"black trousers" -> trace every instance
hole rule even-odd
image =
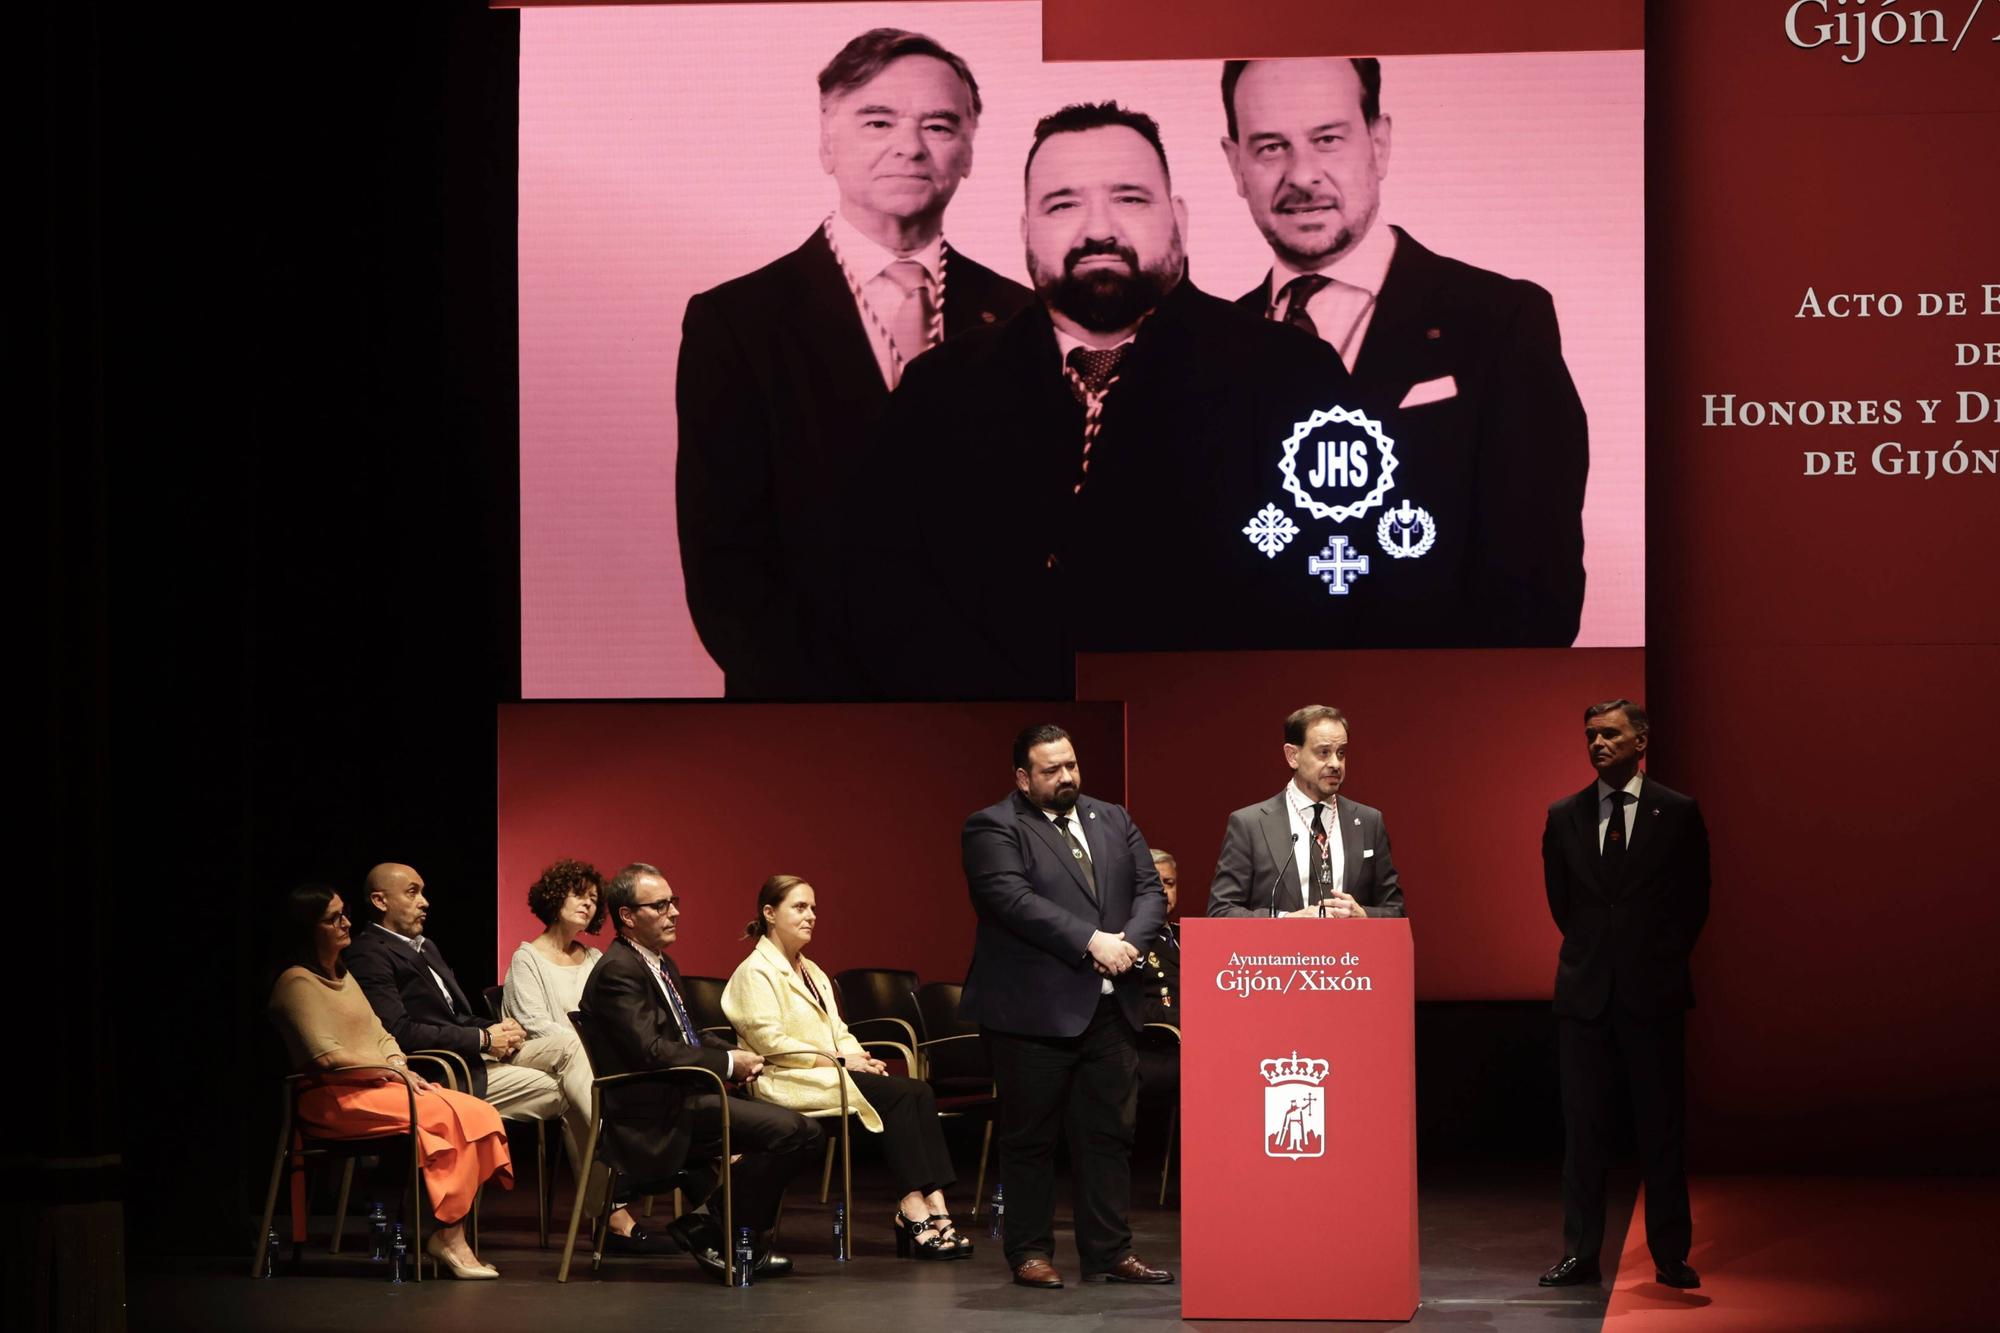
[[[1130,1253],[1130,1161],[1136,1117],[1138,1055],[1134,1031],[1113,997],[1103,996],[1085,1032],[1074,1038],[1043,1037],[981,1029],[990,1053],[998,1096],[999,1178],[1005,1189],[1005,1252],[1013,1267],[1031,1257],[1054,1258],[1054,1154],[1059,1135],[1066,1138],[1074,1176],[1073,1194],[1077,1245],[1085,1273],[1105,1272]]]
[[[883,1123],[883,1148],[898,1195],[946,1189],[955,1182],[954,1170],[940,1127],[933,1090],[923,1081],[904,1077],[857,1072],[851,1075],[858,1090],[880,1115]]]
[[[731,1169],[734,1220],[738,1226],[748,1225],[760,1233],[774,1227],[783,1192],[793,1178],[815,1166],[824,1135],[819,1124],[785,1108],[733,1096],[728,1099],[731,1152],[743,1155]],[[691,1094],[684,1102],[682,1114],[694,1115],[694,1139],[689,1158],[691,1164],[719,1156],[722,1150],[718,1093]],[[711,1213],[720,1222],[723,1201],[719,1189],[707,1197]]]
[[[1692,1241],[1684,1150],[1684,1015],[1644,1018],[1619,1012],[1615,1007],[1593,1020],[1558,1018],[1559,1062],[1566,1133],[1563,1175],[1564,1252],[1593,1262],[1599,1259],[1605,1222],[1605,1178],[1609,1157],[1611,1107],[1619,1078],[1629,1084],[1644,1185],[1645,1220],[1649,1250],[1659,1268],[1685,1262]]]

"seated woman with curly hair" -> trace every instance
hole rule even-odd
[[[480,1185],[490,1178],[513,1187],[507,1136],[497,1111],[481,1099],[435,1086],[408,1068],[404,1053],[385,1029],[340,958],[352,939],[341,896],[329,888],[310,884],[290,892],[280,924],[280,951],[289,964],[278,974],[267,1009],[284,1040],[295,1072],[319,1075],[297,1098],[297,1118],[304,1130],[319,1138],[362,1138],[409,1130],[413,1092],[422,1174],[439,1227],[426,1240],[425,1250],[457,1278],[495,1278],[498,1270],[481,1262],[466,1239],[463,1223]],[[394,1074],[362,1066],[392,1066]]]
[[[564,1075],[564,1091],[573,1111],[566,1118],[566,1150],[574,1173],[580,1167],[590,1105],[592,1072],[568,1017],[578,1006],[585,980],[602,955],[598,948],[580,942],[578,935],[598,933],[606,921],[601,875],[586,861],[564,858],[549,864],[528,891],[527,906],[546,927],[540,935],[517,946],[504,979],[503,1014],[517,1021],[530,1037],[560,1037],[577,1046]],[[669,1253],[673,1248],[668,1240],[647,1233],[621,1203],[611,1213],[607,1250],[612,1253]],[[606,1169],[599,1165],[586,1191],[585,1214],[594,1218],[608,1182]]]

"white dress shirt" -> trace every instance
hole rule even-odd
[[[1637,773],[1621,788],[1630,798],[1624,802],[1623,812],[1625,845],[1628,851],[1633,827],[1636,821],[1639,795],[1643,784],[1643,774]],[[1600,855],[1603,849],[1613,803],[1613,789],[1600,778],[1595,785],[1598,799],[1597,832]]]
[[[455,1004],[448,986],[440,974],[425,959],[425,965],[444,999],[448,1012],[455,1012]],[[420,936],[416,937],[405,936],[392,930],[380,922],[375,922],[375,926],[408,945],[423,959],[424,938]]]
[[[1351,374],[1355,366],[1396,248],[1396,233],[1378,218],[1355,246],[1316,273],[1333,280],[1310,298],[1305,307],[1321,338],[1337,349]],[[1291,281],[1306,274],[1274,256],[1267,301],[1270,318],[1283,319],[1290,297],[1282,294]]]
[[[671,987],[664,973],[661,955],[627,937],[625,941],[636,950],[648,964],[663,997],[668,1002],[670,1013],[674,1009],[677,989]],[[728,1067],[724,1077],[734,1079],[734,1058],[732,1050],[725,1052]],[[680,996],[680,1008],[685,1011],[685,996]],[[687,1021],[691,1027],[694,1019],[690,1013]],[[698,1043],[699,1033],[694,1034]]]
[[[871,320],[868,310],[857,300],[858,313],[885,384],[894,388],[894,368],[887,329],[896,308],[890,301],[901,302],[900,289],[883,274],[890,264],[907,259],[923,265],[933,301],[937,300],[943,241],[941,234],[915,253],[900,256],[867,236],[836,210],[831,221],[835,244],[853,280],[873,305],[876,318]],[[901,348],[905,364],[927,348]]]
[[[1082,820],[1073,808],[1066,816],[1047,810],[1042,811],[1045,817],[1056,826],[1059,836],[1067,831],[1082,849],[1084,859],[1089,860],[1094,868],[1094,860],[1081,826]],[[1112,980],[1108,976],[1101,979],[1101,994],[1111,994],[1113,990]]]
[[[1309,879],[1311,846],[1314,840],[1311,828],[1314,802],[1298,789],[1296,783],[1288,783],[1285,790],[1293,828],[1297,835],[1294,842],[1294,856],[1304,905],[1313,906],[1317,901]],[[1326,801],[1321,821],[1327,838],[1326,852],[1334,892],[1344,891],[1344,845],[1340,828],[1337,800]]]

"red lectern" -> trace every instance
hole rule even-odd
[[[1182,1316],[1187,1319],[1408,1320],[1419,1304],[1414,1095],[1413,958],[1408,922],[1403,920],[1201,919],[1184,923],[1182,979]]]

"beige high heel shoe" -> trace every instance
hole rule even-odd
[[[495,1279],[499,1276],[498,1269],[484,1263],[466,1265],[459,1262],[442,1246],[439,1235],[435,1233],[425,1243],[425,1251],[456,1279],[469,1280]]]

